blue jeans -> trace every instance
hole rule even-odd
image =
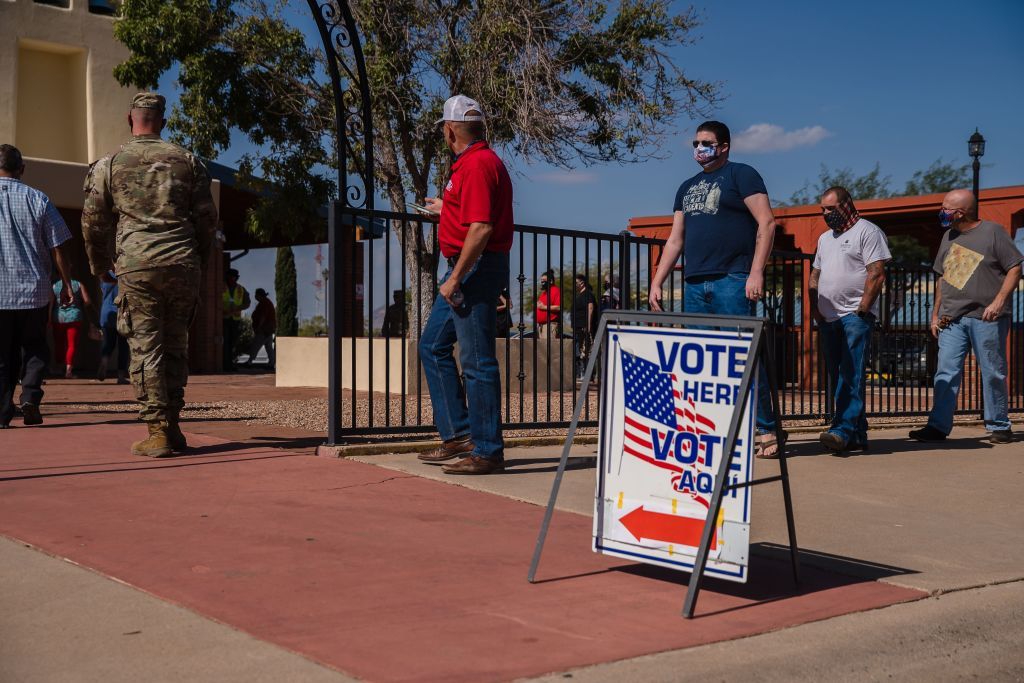
[[[441,437],[444,441],[470,435],[474,445],[473,455],[500,461],[504,458],[500,413],[501,401],[500,377],[495,345],[496,304],[499,293],[508,285],[509,259],[507,253],[485,252],[462,282],[463,305],[455,310],[441,295],[437,296],[419,342],[419,351],[432,402],[434,419]],[[459,343],[461,369],[466,382],[463,386],[454,358],[454,344]],[[450,268],[442,283],[450,276]]]
[[[116,349],[118,355],[117,364],[118,371],[123,371],[127,372],[129,363],[129,346],[126,338],[118,333],[116,327],[116,323],[112,320],[102,327],[103,340],[101,350],[101,356],[106,357],[112,356]]]
[[[983,393],[985,426],[988,431],[1007,430],[1012,427],[1008,416],[1008,401],[1006,344],[1010,323],[1010,316],[1004,316],[995,321],[987,322],[980,319],[965,316],[954,320],[949,326],[939,332],[937,366],[933,390],[933,407],[929,415],[928,425],[947,435],[952,431],[953,416],[962,378],[964,362],[968,351],[972,349],[981,372]]]
[[[851,312],[834,321],[819,324],[820,337],[825,357],[830,386],[833,390],[834,402],[834,415],[829,431],[839,435],[848,442],[867,443],[867,423],[865,415],[865,362],[869,351],[872,329],[876,318],[870,314],[862,318]]]
[[[755,315],[755,302],[746,298],[745,287],[748,273],[731,273],[726,275],[714,276],[686,281],[684,289],[684,312],[751,317]],[[759,364],[756,422],[758,433],[775,432],[776,422],[771,406],[771,397],[765,365]]]

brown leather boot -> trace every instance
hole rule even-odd
[[[505,464],[503,460],[485,458],[475,455],[471,455],[456,462],[442,466],[442,471],[447,474],[478,475],[486,475],[504,470]]]
[[[149,435],[146,439],[133,443],[132,448],[132,454],[137,455],[156,458],[165,457],[171,455],[172,449],[169,441],[167,423],[163,422],[153,422],[147,424]]]
[[[187,449],[187,443],[186,438],[180,428],[180,411],[171,411],[168,413],[167,432],[168,440],[171,447],[174,451],[183,451]]]
[[[419,460],[430,463],[435,463],[450,460],[464,454],[470,453],[475,447],[469,435],[465,435],[442,443],[439,447],[432,451],[426,453],[422,453],[417,456]]]

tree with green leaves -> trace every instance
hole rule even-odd
[[[293,249],[289,247],[278,247],[275,264],[275,292],[277,300],[276,311],[278,336],[296,336],[298,329],[297,282],[297,274]]]
[[[830,169],[822,163],[817,181],[813,186],[808,182],[790,197],[789,204],[796,205],[816,203],[827,189],[834,186],[841,186],[846,188],[854,199],[864,199],[885,198],[893,195],[890,189],[891,177],[881,175],[880,164],[876,163],[871,171],[863,175],[856,175],[851,168]]]
[[[488,116],[488,138],[496,146],[524,160],[540,160],[563,167],[609,161],[632,162],[659,153],[658,141],[682,115],[702,115],[717,101],[719,85],[687,76],[666,50],[691,42],[699,19],[693,9],[675,12],[669,0],[497,0],[482,3],[457,0],[352,0],[349,4],[360,32],[372,98],[376,179],[397,212],[410,196],[420,203],[445,185],[452,160],[435,124],[447,96],[461,92],[480,100]],[[114,35],[130,49],[130,56],[114,73],[122,85],[152,86],[177,64],[181,97],[169,120],[175,137],[210,159],[229,145],[233,134],[250,140],[261,152],[242,158],[241,179],[267,191],[249,215],[249,228],[258,235],[278,231],[295,234],[337,190],[330,178],[335,137],[332,99],[321,50],[283,17],[289,3],[258,0],[123,0]],[[430,291],[439,256],[420,230],[407,230],[402,248],[412,288]],[[413,327],[429,308],[430,296],[420,297],[425,309],[411,311]]]
[[[312,337],[325,336],[328,331],[328,324],[326,319],[323,315],[317,314],[309,318],[304,320],[298,325],[297,332],[297,336],[304,337]]]
[[[910,266],[926,264],[929,259],[929,250],[916,238],[910,235],[890,235],[888,240],[892,261],[896,264]]]
[[[945,163],[940,157],[926,169],[916,171],[907,183],[901,195],[908,196],[948,192],[954,189],[968,187],[972,184],[971,167],[968,163],[958,166],[951,163]]]
[[[822,163],[817,182],[813,184],[807,182],[789,198],[788,205],[799,205],[815,203],[829,187],[838,186],[845,187],[854,199],[870,199],[938,193],[944,193],[957,188],[967,187],[971,184],[970,164],[956,165],[944,162],[940,157],[926,169],[916,171],[908,181],[902,191],[891,191],[891,176],[881,174],[879,162],[870,172],[859,176],[850,168],[830,169]]]

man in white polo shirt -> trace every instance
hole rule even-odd
[[[840,186],[833,186],[822,195],[821,204],[825,222],[829,228],[819,239],[811,273],[809,289],[813,315],[818,324],[830,380],[834,393],[834,415],[830,428],[819,436],[822,445],[835,452],[867,449],[867,424],[865,416],[865,367],[872,331],[878,316],[878,296],[885,279],[884,265],[891,257],[885,234],[878,226],[860,218],[848,191]]]

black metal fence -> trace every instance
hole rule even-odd
[[[447,264],[437,253],[436,223],[419,215],[345,209],[342,224],[343,290],[351,300],[342,304],[342,431],[352,435],[429,432],[434,430],[430,400],[418,355],[419,331]],[[664,242],[623,232],[618,235],[547,227],[517,225],[511,254],[508,294],[510,329],[496,337],[503,392],[503,415],[506,431],[560,429],[567,425],[579,396],[576,361],[581,347],[574,343],[571,310],[580,300],[572,281],[576,272],[584,275],[599,307],[647,310],[650,284]],[[880,303],[880,312],[867,365],[867,408],[869,417],[925,415],[931,407],[937,345],[929,330],[935,274],[927,267],[890,265]],[[757,311],[775,323],[770,341],[779,379],[781,409],[786,420],[828,421],[833,405],[816,327],[805,312],[811,261],[805,254],[775,252],[766,269],[765,296]],[[1016,292],[1009,344],[1010,411],[1024,411],[1024,294]],[[540,276],[550,270],[562,298],[559,327],[536,323]],[[980,374],[972,356],[968,358],[957,412],[977,415],[982,409]],[[678,267],[663,285],[664,309],[682,311],[684,280]],[[583,425],[596,425],[597,393],[591,392],[583,411]]]

